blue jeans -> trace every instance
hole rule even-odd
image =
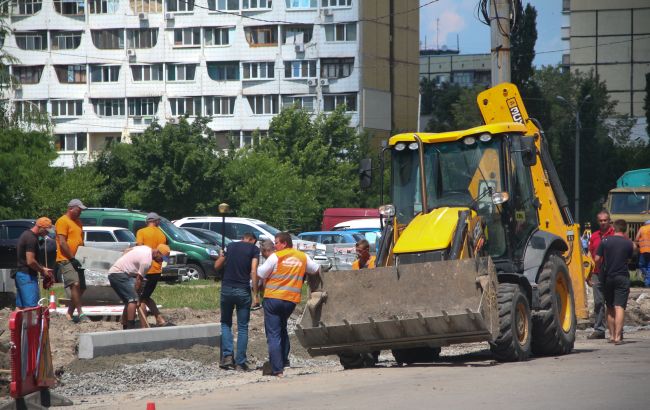
[[[644,280],[645,284],[646,287],[650,287],[650,253],[640,253],[639,256],[639,263],[638,261],[639,268],[642,272],[644,276]]]
[[[290,343],[287,328],[287,323],[296,306],[295,303],[283,300],[270,298],[265,298],[263,302],[265,325],[265,329],[269,353],[269,358],[272,368],[273,374],[282,373],[285,365],[289,360]]]
[[[29,273],[18,271],[15,276],[16,294],[16,307],[22,308],[37,307],[40,296],[39,291],[38,275],[30,275]]]
[[[222,287],[220,304],[221,312],[221,345],[222,359],[227,356],[233,356],[233,345],[232,318],[233,312],[236,307],[237,323],[237,353],[235,359],[235,363],[240,365],[245,364],[248,338],[248,328],[250,317],[250,310],[252,302],[251,289],[248,288]]]

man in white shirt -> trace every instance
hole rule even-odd
[[[147,246],[137,246],[127,250],[125,254],[118,259],[109,270],[108,278],[111,286],[121,299],[125,305],[123,315],[123,329],[135,329],[135,316],[138,299],[138,291],[142,285],[143,280],[150,268],[153,260],[160,263],[170,254],[170,248],[165,244],[160,244],[157,248],[153,249]]]

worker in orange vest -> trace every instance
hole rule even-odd
[[[369,242],[365,239],[361,239],[356,243],[355,248],[358,259],[352,263],[352,269],[354,270],[375,268],[375,256],[370,256],[369,246]]]
[[[290,345],[287,327],[287,323],[296,306],[301,300],[301,293],[306,273],[316,275],[320,274],[320,266],[304,253],[298,250],[293,249],[292,238],[288,232],[280,232],[275,235],[275,252],[259,267],[257,273],[260,278],[265,280],[265,286],[263,306],[270,365],[265,363],[263,374],[283,377],[284,368],[289,366],[289,357]]]
[[[645,281],[645,287],[650,287],[650,219],[640,228],[635,238],[635,242],[639,248],[639,268],[644,275]]]

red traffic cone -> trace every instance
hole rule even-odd
[[[147,402],[146,409],[147,410],[154,410],[156,409],[155,402]]]
[[[49,310],[51,311],[56,310],[57,306],[56,303],[56,299],[54,291],[52,291],[50,292],[49,303]]]

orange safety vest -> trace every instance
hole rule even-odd
[[[298,304],[301,300],[301,293],[307,265],[307,257],[303,252],[290,248],[286,248],[275,253],[278,259],[276,270],[266,279],[264,297],[278,299],[292,302]]]
[[[371,255],[367,262],[366,268],[370,269],[371,268],[375,268],[375,261],[376,257]],[[353,270],[357,270],[361,269],[359,265],[359,258],[352,263],[352,268]]]
[[[650,253],[650,225],[645,225],[640,228],[639,233],[639,243],[640,253]]]

